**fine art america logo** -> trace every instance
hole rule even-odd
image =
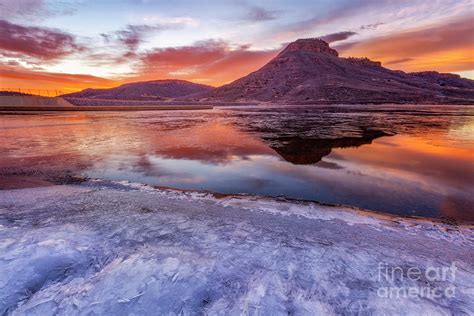
[[[377,289],[377,296],[383,298],[426,298],[430,299],[453,298],[455,295],[456,288],[452,285],[455,280],[457,267],[454,262],[449,266],[428,266],[424,269],[417,267],[404,267],[390,266],[383,262],[378,265],[378,282],[390,283]]]
[[[446,299],[450,299],[455,297],[456,291],[454,284],[457,268],[454,262],[449,266],[431,266],[429,265],[424,268],[404,266],[393,266],[382,262],[378,264],[378,275],[376,291],[376,296],[383,299],[413,299],[420,298],[433,300]],[[345,307],[345,314],[349,315],[366,316],[375,315],[370,303],[370,295],[367,293],[353,293],[353,299]]]

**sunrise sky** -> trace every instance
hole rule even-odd
[[[259,68],[277,54],[285,44],[299,38],[322,37],[344,56],[368,57],[382,62],[385,67],[407,71],[433,70],[456,73],[468,78],[474,78],[474,0],[337,0],[247,1],[243,0],[215,1],[164,1],[142,0],[105,1],[69,0],[56,1],[38,0],[0,0],[0,88],[49,89],[71,92],[90,87],[111,87],[127,82],[170,78],[183,79],[216,86],[227,83]]]

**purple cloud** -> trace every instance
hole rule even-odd
[[[74,36],[56,29],[37,27],[24,26],[8,22],[4,20],[0,20],[0,55],[20,57],[29,56],[44,61],[50,61],[58,59],[75,52],[84,51],[85,47],[76,43],[76,40]]]
[[[386,24],[382,22],[379,23],[370,24],[362,25],[360,26],[360,30],[373,30],[379,27],[380,26]]]
[[[153,32],[171,28],[169,26],[157,25],[152,26],[148,25],[127,25],[124,29],[120,30],[115,33],[119,41],[123,44],[128,47],[130,51],[134,51],[137,49],[139,44],[143,41],[144,36]]]
[[[153,25],[141,24],[137,25],[133,24],[127,24],[124,28],[117,31],[105,34],[105,33],[99,34],[102,38],[107,44],[114,43],[114,41],[119,44],[124,46],[126,50],[125,54],[129,55],[137,50],[139,46],[145,39],[149,35],[153,33],[165,30],[174,29],[181,27],[183,25],[177,24],[171,24],[157,24]]]
[[[391,65],[403,63],[414,60],[414,58],[402,58],[400,59],[393,60],[386,62],[385,61],[385,65]]]

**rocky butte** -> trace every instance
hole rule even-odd
[[[260,102],[285,103],[295,104],[314,103],[423,103],[460,104],[474,104],[474,81],[452,74],[444,74],[436,72],[408,73],[392,70],[382,67],[381,63],[364,58],[343,58],[323,40],[312,38],[308,39],[300,39],[290,44],[271,61],[258,70],[231,83],[212,90],[186,97],[195,101]]]

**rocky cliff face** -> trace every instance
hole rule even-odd
[[[285,50],[280,53],[280,55],[285,54],[291,52],[303,52],[318,53],[322,53],[338,57],[338,52],[330,47],[325,41],[318,39],[298,39],[298,40],[289,44],[285,49]]]
[[[290,44],[276,57],[260,69],[229,84],[210,91],[191,96],[188,100],[203,101],[250,102],[257,101],[280,103],[421,103],[474,103],[474,81],[449,74],[441,74],[433,72],[409,74],[401,71],[395,71],[384,68],[380,62],[372,61],[366,58],[339,58],[337,51],[329,47],[327,43],[319,39],[300,39]]]

